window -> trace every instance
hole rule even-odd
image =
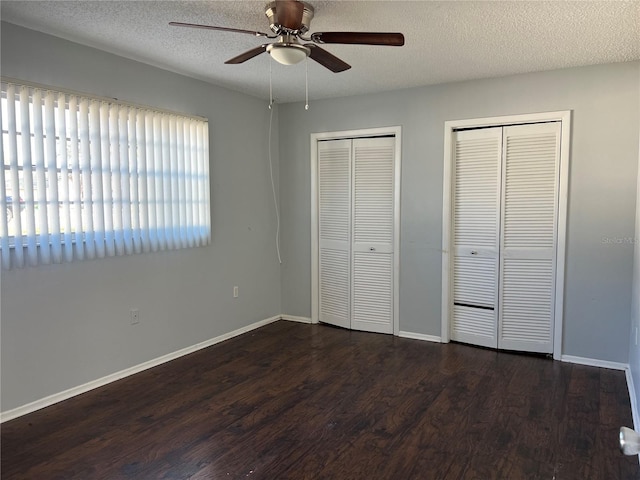
[[[0,218],[0,250],[3,269],[152,251],[200,246],[210,243],[208,124],[205,119],[182,116],[112,101],[17,84],[1,82],[1,152],[5,166],[0,171],[0,204],[6,213]]]

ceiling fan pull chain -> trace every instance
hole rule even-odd
[[[269,96],[270,94],[269,103],[269,108],[271,111],[273,102],[272,81],[272,60],[270,57],[269,62]]]
[[[307,55],[305,62],[305,110],[309,110],[308,97],[308,57]]]

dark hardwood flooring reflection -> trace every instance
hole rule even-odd
[[[457,344],[442,345],[396,337],[281,321],[1,425],[1,479],[305,479],[594,479],[613,480],[638,478],[638,457],[625,457],[617,450],[617,432],[621,425],[633,426],[624,372],[561,363],[539,357],[491,351]]]

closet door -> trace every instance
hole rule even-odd
[[[380,333],[393,333],[393,308],[394,194],[394,176],[395,138],[391,137],[353,139],[353,207],[352,276],[352,305],[351,328]]]
[[[351,228],[351,140],[334,140],[318,142],[318,190],[319,200],[318,204],[319,252],[319,321],[350,329],[351,277],[350,265]]]
[[[554,303],[556,260],[558,193],[560,146],[560,122],[504,127],[503,153],[504,165],[500,275],[500,291],[499,348],[546,353],[553,353]]]
[[[497,348],[499,242],[502,127],[456,132],[453,139],[455,147],[454,160],[455,181],[454,186],[453,241],[453,301],[451,321],[451,339],[488,347]]]

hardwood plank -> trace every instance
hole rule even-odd
[[[617,431],[621,425],[633,425],[624,372],[561,363],[540,357],[481,349],[455,343],[443,345],[383,335],[281,321],[1,425],[1,470],[3,479],[213,479],[217,478],[304,479],[468,479],[640,479],[637,458],[621,456],[617,448]]]

